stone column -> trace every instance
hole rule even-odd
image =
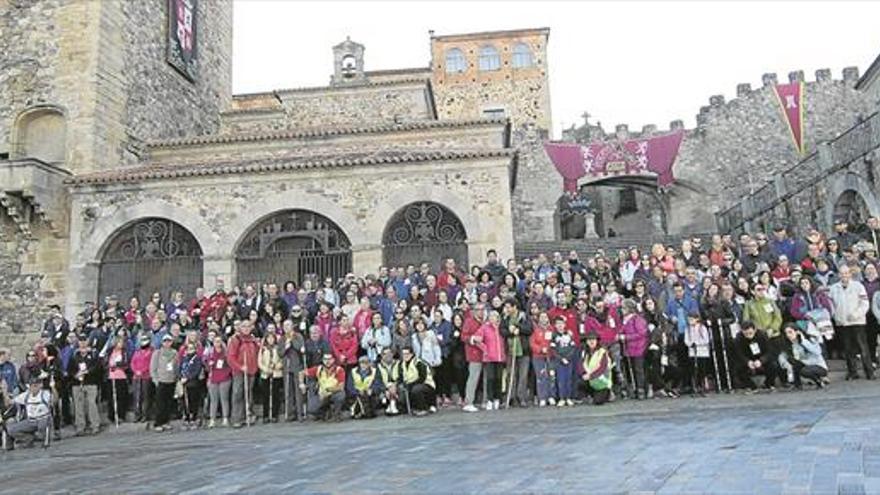
[[[379,268],[383,263],[383,256],[382,247],[378,245],[361,245],[352,247],[352,272],[359,276],[371,273],[376,274]]]
[[[585,213],[583,215],[585,226],[585,230],[584,239],[595,239],[600,238],[596,230],[595,219],[595,213]]]
[[[76,313],[82,310],[83,303],[87,301],[92,301],[99,305],[100,302],[96,300],[98,292],[99,268],[99,263],[95,262],[89,262],[77,264],[71,262],[68,269],[68,277],[64,308],[65,317],[73,323]]]
[[[231,256],[213,257],[205,257],[203,260],[203,279],[202,286],[209,293],[213,291],[215,287],[217,278],[224,280],[224,288],[228,291],[234,287],[234,258]]]

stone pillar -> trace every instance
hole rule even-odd
[[[595,219],[595,213],[587,213],[583,214],[585,225],[585,232],[584,239],[596,239],[600,237],[596,230]]]
[[[216,258],[203,258],[203,278],[202,287],[206,289],[209,293],[213,291],[216,285],[216,281],[218,278],[223,280],[225,290],[230,291],[238,282],[234,280],[234,260],[232,256],[225,256]]]
[[[71,263],[68,268],[68,282],[65,299],[64,310],[65,317],[73,323],[76,313],[82,310],[83,303],[87,301],[92,301],[97,304],[101,302],[96,300],[98,292],[99,268],[99,263],[95,262],[90,262],[78,264]]]
[[[352,271],[359,276],[370,273],[377,274],[379,268],[383,263],[383,256],[382,247],[378,245],[371,246],[352,246]]]

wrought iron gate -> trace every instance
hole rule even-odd
[[[179,290],[190,296],[203,282],[203,252],[197,241],[187,229],[170,220],[159,218],[147,218],[134,223],[115,234],[103,256],[99,271],[98,295],[100,303],[105,296],[116,295],[127,306],[125,299],[136,296],[143,302],[147,301],[153,292],[158,292],[167,298],[170,292]]]
[[[459,266],[466,267],[468,262],[467,237],[465,229],[456,215],[444,206],[430,202],[419,202],[411,204],[399,211],[393,216],[385,230],[383,238],[383,253],[384,263],[388,266],[405,266],[409,264],[418,265],[424,262],[430,263],[434,271],[441,269],[446,258],[453,258]]]
[[[238,248],[236,254],[237,281],[239,285],[271,283],[281,284],[288,280],[294,280],[300,283],[306,278],[332,277],[336,280],[352,270],[351,243],[345,234],[334,222],[319,214],[304,210],[285,210],[261,221],[252,228]]]

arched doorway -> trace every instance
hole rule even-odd
[[[351,242],[342,229],[327,217],[307,210],[284,210],[273,214],[256,223],[248,232],[236,249],[236,272],[239,285],[250,283],[259,284],[274,282],[279,284],[290,279],[301,283],[305,278],[332,277],[336,280],[352,270]]]
[[[858,192],[854,190],[846,190],[840,195],[835,203],[833,213],[833,220],[845,220],[849,225],[851,230],[859,227],[865,222],[870,214],[866,202]]]
[[[383,259],[386,266],[405,266],[410,264],[418,265],[427,261],[435,271],[443,266],[443,261],[448,258],[453,258],[458,266],[466,267],[468,262],[467,234],[461,221],[451,210],[439,204],[431,202],[417,202],[406,206],[397,212],[388,223],[383,234]]]
[[[134,222],[116,232],[111,238],[101,258],[98,288],[99,301],[110,295],[116,295],[125,304],[125,299],[135,295],[145,302],[153,292],[159,292],[166,298],[170,292],[179,290],[191,295],[203,282],[203,252],[198,242],[188,230],[174,221],[162,218],[146,218]]]

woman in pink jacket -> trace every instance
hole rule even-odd
[[[620,335],[623,342],[623,353],[626,358],[628,368],[627,373],[629,384],[628,389],[631,395],[633,384],[636,388],[636,399],[645,398],[645,384],[644,357],[647,349],[649,334],[647,322],[637,311],[637,306],[634,300],[626,299],[621,306],[623,322]]]
[[[153,349],[149,335],[143,334],[139,340],[139,349],[135,351],[132,357],[130,366],[132,374],[133,405],[135,418],[135,422],[140,422],[147,421],[149,412],[151,408],[153,396],[153,384],[151,378],[150,369]]]
[[[496,311],[491,311],[486,322],[481,326],[479,330],[484,348],[483,357],[484,396],[486,400],[486,410],[498,410],[500,406],[501,390],[501,373],[502,367],[506,360],[505,342],[500,333],[500,314]]]

